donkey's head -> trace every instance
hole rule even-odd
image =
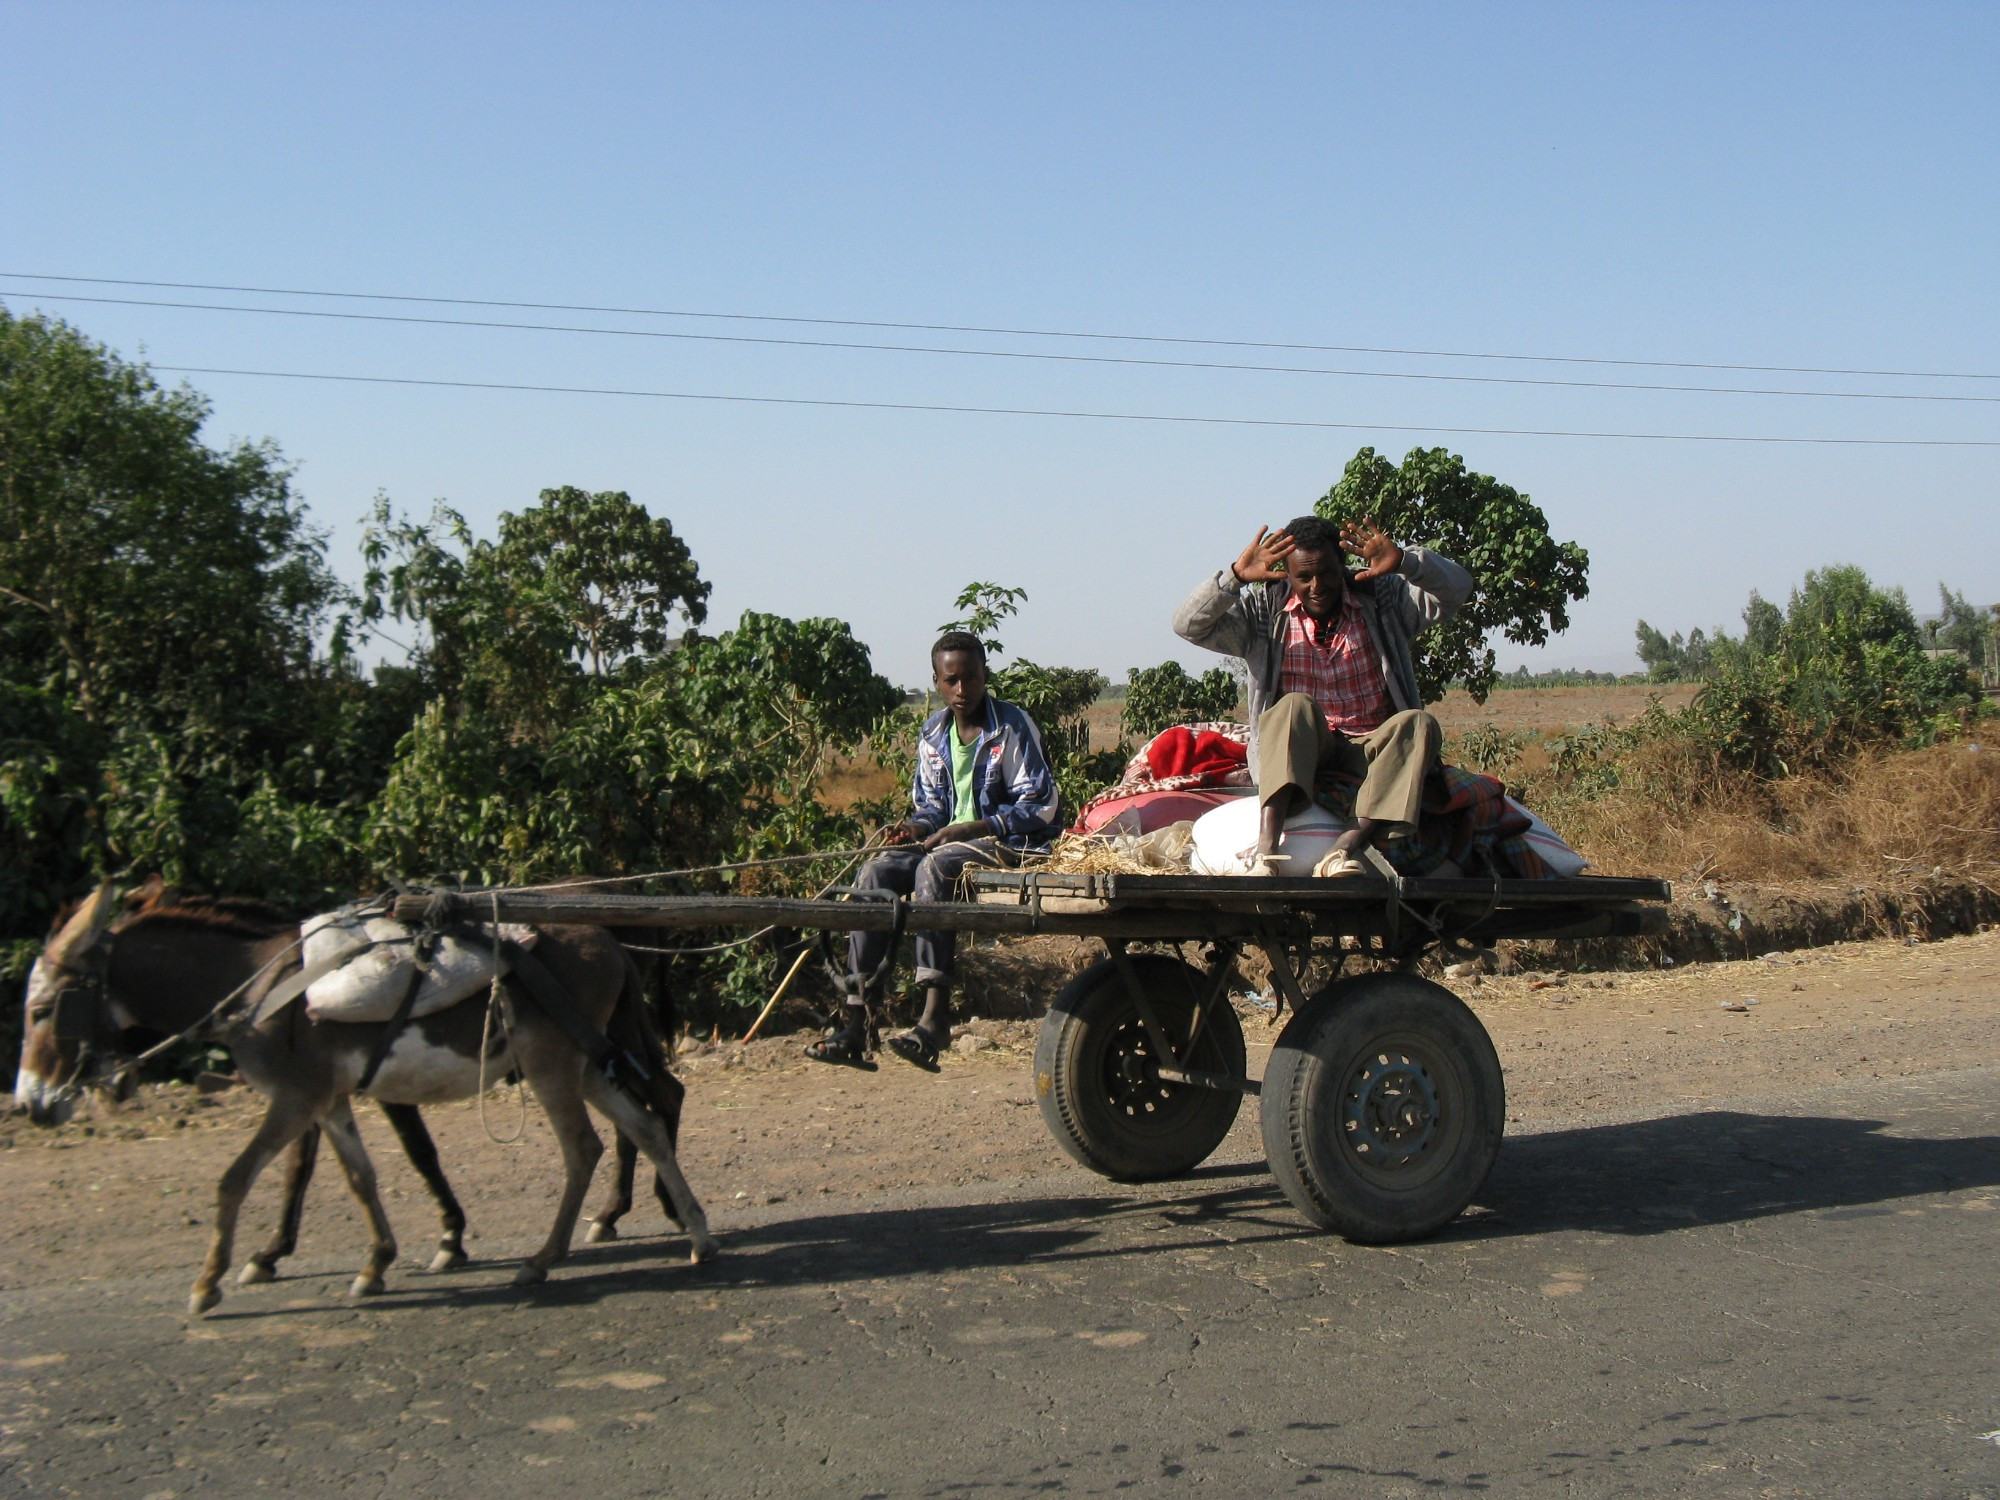
[[[71,913],[58,918],[56,929],[32,968],[26,989],[24,1031],[15,1100],[39,1124],[58,1124],[69,1117],[83,1088],[93,1083],[107,1064],[114,1064],[119,1030],[105,995],[106,935],[121,906],[115,888],[106,881]]]

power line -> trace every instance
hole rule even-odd
[[[699,402],[1121,421],[1127,422],[1327,430],[1751,444],[1946,448],[2000,448],[2000,439],[1921,439],[1599,431],[1455,426],[1029,408],[633,389],[231,368],[156,365],[149,368],[169,373],[233,376],[432,388],[585,395]]]
[[[1102,365],[1307,375],[1486,385],[1880,401],[2000,404],[2000,396],[1933,393],[1893,393],[1700,386],[1427,372],[1380,371],[1179,360],[1051,352],[978,349],[643,329],[625,329],[396,314],[267,307],[55,293],[34,293],[41,300],[343,321],[538,332],[770,347],[850,350]],[[0,297],[22,295],[0,291]]]
[[[1685,361],[1240,340],[1177,336],[704,311],[274,287],[28,273],[0,272],[0,279],[318,298],[689,319],[778,323],[800,325],[1161,344],[1299,352],[1369,354],[1410,357],[1619,367],[1953,380],[2000,381],[2000,373],[1962,372]]]

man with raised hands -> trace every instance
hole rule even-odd
[[[1250,765],[1257,779],[1261,813],[1256,851],[1260,873],[1297,875],[1277,848],[1285,819],[1313,799],[1316,782],[1327,773],[1359,781],[1352,824],[1312,873],[1336,877],[1365,873],[1359,851],[1418,821],[1425,778],[1438,763],[1440,727],[1422,705],[1410,645],[1423,630],[1457,612],[1471,595],[1475,581],[1461,565],[1419,546],[1401,547],[1369,519],[1342,530],[1320,516],[1298,518],[1274,535],[1262,528],[1233,564],[1200,583],[1174,614],[1174,631],[1194,645],[1244,659],[1249,677]],[[1349,573],[1343,554],[1358,556],[1362,568]]]

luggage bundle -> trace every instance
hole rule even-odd
[[[315,1019],[345,1023],[386,1022],[394,1018],[414,976],[422,974],[409,1014],[412,1019],[439,1012],[485,990],[508,970],[488,927],[473,933],[437,934],[425,945],[412,927],[384,916],[341,911],[310,919],[302,928],[304,971],[318,975],[305,988],[307,1010]],[[498,937],[528,947],[537,936],[532,928],[505,923],[497,929]]]

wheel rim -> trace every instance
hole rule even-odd
[[[1099,1071],[1103,1096],[1114,1117],[1136,1132],[1172,1128],[1194,1091],[1162,1080],[1158,1074],[1160,1059],[1138,1015],[1128,1012],[1108,1036]]]
[[[1432,1050],[1409,1038],[1389,1038],[1358,1051],[1343,1072],[1335,1135],[1343,1154],[1364,1178],[1389,1189],[1415,1187],[1445,1168],[1462,1128],[1462,1112],[1457,1106],[1457,1080]]]

